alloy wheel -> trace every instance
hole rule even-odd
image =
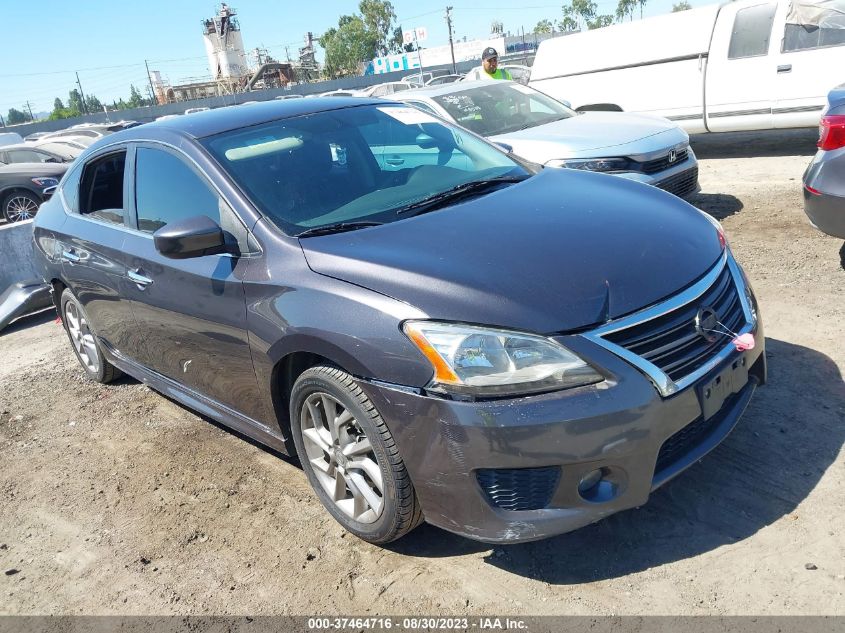
[[[308,460],[316,477],[333,503],[347,516],[360,523],[373,523],[378,520],[384,509],[383,489],[384,485],[381,471],[371,443],[351,412],[339,400],[324,392],[315,392],[308,396],[300,410],[302,434]]]
[[[66,303],[65,314],[65,320],[71,340],[82,363],[90,372],[95,373],[99,372],[100,362],[99,352],[92,333],[89,328],[87,320],[73,301]]]
[[[31,219],[34,217],[38,209],[37,203],[30,198],[25,196],[15,196],[8,201],[6,207],[6,216],[9,222],[16,222]]]

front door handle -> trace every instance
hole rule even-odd
[[[72,264],[78,263],[81,261],[81,257],[71,250],[63,250],[61,255],[64,260]]]
[[[128,278],[140,288],[143,289],[152,284],[153,280],[145,276],[141,273],[140,269],[136,270],[129,270],[127,273]]]
[[[777,73],[786,73],[791,72],[792,68],[792,64],[787,64],[783,65],[779,65],[777,68]]]
[[[399,166],[405,163],[404,159],[403,159],[399,157],[394,157],[392,158],[388,158],[384,161],[389,165],[394,166]]]

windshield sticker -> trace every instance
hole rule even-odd
[[[409,107],[379,107],[378,110],[390,116],[400,122],[407,125],[413,125],[427,123],[438,123],[436,118],[415,108]]]

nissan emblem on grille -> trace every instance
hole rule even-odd
[[[719,324],[718,317],[715,311],[708,306],[702,306],[697,313],[694,322],[696,332],[703,337],[706,341],[711,343],[716,341],[719,333],[714,330]]]

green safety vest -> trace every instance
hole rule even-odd
[[[487,73],[487,71],[484,71],[487,76],[492,79],[497,80],[512,80],[510,73],[506,70],[499,68],[493,73]]]

